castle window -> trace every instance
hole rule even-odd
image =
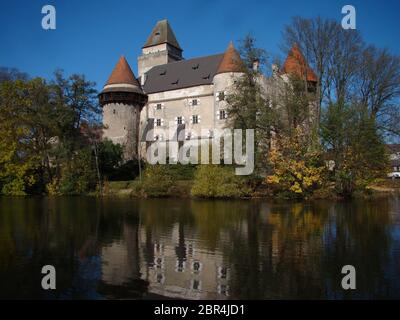
[[[116,110],[114,108],[113,110],[113,114],[116,114]]]
[[[197,99],[193,99],[192,101],[192,105],[195,106],[199,105],[198,104],[198,100]]]
[[[177,124],[182,124],[183,122],[182,116],[178,116],[180,117],[177,117]]]
[[[218,93],[218,101],[224,101],[225,99],[225,92],[222,91]]]
[[[192,123],[194,124],[198,124],[199,122],[199,116],[197,115],[193,115],[192,118]]]
[[[161,110],[162,108],[162,104],[160,103],[159,102],[156,106],[156,110]]]
[[[162,125],[162,119],[156,119],[156,125],[157,127],[161,127]]]
[[[224,110],[220,110],[219,113],[219,118],[220,120],[227,119],[227,112]]]

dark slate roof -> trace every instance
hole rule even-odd
[[[154,27],[143,48],[158,45],[163,43],[167,43],[171,45],[180,50],[182,50],[168,22],[168,20],[162,20],[157,22],[156,26]]]
[[[183,60],[153,67],[147,73],[146,80],[143,89],[145,93],[153,93],[179,89],[184,88],[202,85],[212,84],[213,78],[216,73],[224,55],[224,53],[187,60]]]

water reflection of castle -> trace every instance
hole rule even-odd
[[[118,240],[103,248],[101,254],[103,259],[102,270],[102,281],[110,285],[120,286],[140,278],[148,282],[148,293],[174,298],[191,299],[225,299],[229,297],[229,285],[230,269],[223,263],[222,255],[202,249],[201,245],[192,240],[182,239],[179,232],[179,223],[175,223],[169,233],[170,236],[151,241],[151,249],[146,241],[146,231],[143,227],[138,231],[136,226],[125,224],[122,239]]]

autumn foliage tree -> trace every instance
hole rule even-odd
[[[291,135],[284,135],[278,137],[275,148],[271,149],[269,153],[269,161],[271,172],[266,178],[266,182],[276,194],[286,197],[295,198],[306,198],[311,196],[315,190],[324,183],[326,168],[322,160],[321,153],[312,149],[310,143],[309,136],[302,127],[297,127]]]

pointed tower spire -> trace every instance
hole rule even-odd
[[[317,82],[317,77],[314,71],[310,67],[307,62],[298,45],[295,43],[290,50],[282,69],[283,74],[289,74],[294,75],[303,79],[305,75],[307,80],[308,81],[313,82]]]
[[[165,20],[158,21],[156,25],[153,29],[151,33],[143,47],[144,48],[154,46],[161,44],[166,43],[176,48],[177,49],[182,51],[182,50],[169,23],[167,19],[163,19]]]
[[[226,51],[225,52],[216,74],[222,73],[233,72],[243,72],[243,62],[240,57],[240,55],[236,49],[235,49],[232,41],[231,41]]]
[[[143,94],[142,88],[141,87],[133,72],[124,56],[121,56],[119,59],[105,85],[103,91],[104,92],[108,90],[116,91],[116,89],[122,91],[126,91],[135,92]]]
[[[119,84],[126,84],[137,85],[139,84],[135,77],[133,72],[124,56],[122,55],[119,59],[112,72],[106,84],[106,85]]]

